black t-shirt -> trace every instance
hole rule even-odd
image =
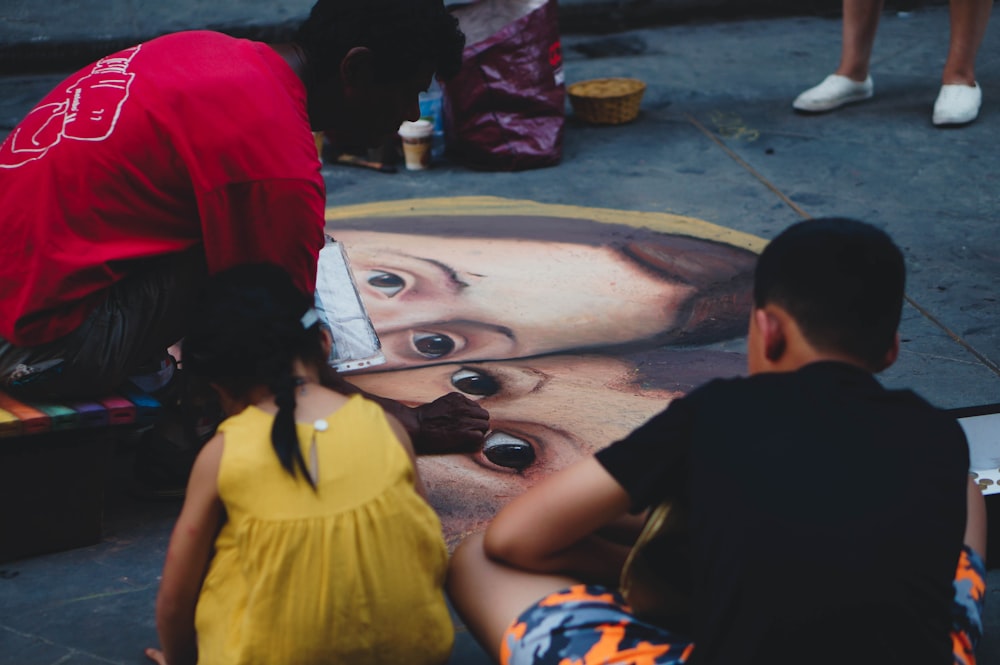
[[[690,548],[686,567],[674,561],[662,572],[692,590],[693,663],[909,663],[951,663],[950,618],[953,579],[964,532],[969,457],[964,433],[956,421],[909,391],[887,391],[871,374],[847,364],[820,361],[793,372],[714,381],[671,403],[668,408],[624,439],[597,453],[597,459],[631,496],[636,512],[670,498],[689,518]]]

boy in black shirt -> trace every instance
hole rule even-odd
[[[985,519],[982,497],[968,476],[968,446],[958,422],[909,391],[886,391],[872,376],[896,360],[905,271],[902,254],[887,235],[870,225],[847,219],[821,219],[794,224],[770,243],[758,260],[748,341],[749,377],[713,381],[679,400],[621,441],[540,483],[502,510],[483,535],[473,536],[455,552],[448,585],[453,601],[471,631],[505,663],[726,663],[973,663],[983,595]],[[607,536],[627,512],[638,513],[668,500],[685,521],[680,550],[653,561],[661,576],[690,598],[689,613],[674,623],[638,617],[612,588],[580,585],[579,581],[614,583],[628,549]]]

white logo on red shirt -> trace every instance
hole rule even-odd
[[[86,141],[101,141],[107,139],[113,132],[135,75],[128,70],[129,63],[142,46],[138,45],[98,61],[87,75],[83,76],[67,88],[65,101],[48,103],[34,108],[0,146],[0,168],[15,168],[42,157],[63,138]]]

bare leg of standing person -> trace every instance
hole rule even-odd
[[[934,107],[933,120],[935,125],[943,126],[968,124],[977,118],[981,104],[982,92],[976,81],[975,72],[975,59],[985,34],[992,7],[992,0],[950,0],[950,39],[948,55],[942,74],[942,86]]]
[[[842,46],[840,63],[835,73],[849,78],[856,82],[863,82],[868,78],[872,52],[881,13],[883,9],[883,0],[843,0]]]
[[[835,72],[818,85],[800,94],[793,103],[793,108],[800,111],[813,112],[829,111],[850,103],[864,100],[873,96],[873,85],[869,72],[869,66],[879,20],[883,6],[883,0],[843,0],[842,43],[840,62]]]
[[[942,85],[963,84],[969,87],[975,85],[975,61],[978,50],[984,38],[993,4],[992,0],[951,0],[949,7],[950,11],[950,41],[948,55],[942,74]]]

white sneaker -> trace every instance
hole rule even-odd
[[[934,106],[932,121],[935,126],[961,125],[970,123],[976,119],[981,106],[982,98],[982,90],[976,82],[973,86],[961,84],[951,84],[942,86]]]
[[[844,76],[836,74],[831,74],[818,85],[803,92],[793,101],[793,108],[800,111],[815,112],[829,111],[840,107],[846,104],[871,98],[873,94],[873,82],[870,75],[861,83]]]

